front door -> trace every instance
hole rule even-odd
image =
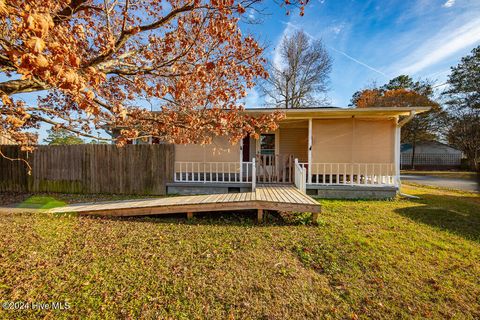
[[[248,136],[243,139],[242,150],[242,161],[245,162],[250,162],[252,159],[250,153],[250,137]]]

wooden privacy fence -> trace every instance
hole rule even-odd
[[[28,175],[26,165],[20,161],[10,161],[0,156],[0,191],[35,192],[93,193],[142,194],[149,194],[162,195],[166,194],[166,183],[173,181],[174,151],[173,145],[158,144],[156,145],[130,145],[120,148],[113,145],[79,145],[57,146],[39,146],[33,153],[27,154],[21,151],[18,146],[0,146],[1,150],[5,156],[12,158],[21,158],[27,160],[32,168],[32,174]]]

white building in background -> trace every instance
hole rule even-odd
[[[422,168],[436,168],[440,169],[457,168],[461,166],[461,161],[463,157],[463,152],[451,146],[435,141],[428,141],[426,142],[421,142],[416,144],[415,150],[414,165],[417,169]],[[401,168],[406,169],[411,168],[412,160],[412,145],[407,143],[401,145]]]

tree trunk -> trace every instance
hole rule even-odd
[[[477,151],[475,151],[473,157],[470,162],[470,166],[472,170],[479,173],[480,175],[480,159],[479,159]]]
[[[469,152],[465,152],[465,154],[467,158],[467,162],[469,170],[477,172],[480,174],[480,158],[477,151],[471,150],[467,151]]]
[[[475,172],[476,170],[479,174],[480,176],[480,158],[478,154],[478,152],[476,149],[475,154]]]
[[[475,172],[479,170],[478,165],[476,159],[472,158],[473,159],[468,159],[469,168],[471,171],[475,171]]]
[[[411,166],[412,170],[415,170],[415,153],[416,145],[416,141],[414,140],[412,144],[412,149]]]
[[[289,80],[287,76],[286,77],[286,90],[285,94],[286,98],[285,99],[285,103],[286,105],[285,106],[287,110],[289,107],[289,91],[288,91],[289,89],[288,84]]]

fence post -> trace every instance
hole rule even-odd
[[[256,161],[255,157],[253,158],[252,159],[252,192],[254,192],[256,188]]]

